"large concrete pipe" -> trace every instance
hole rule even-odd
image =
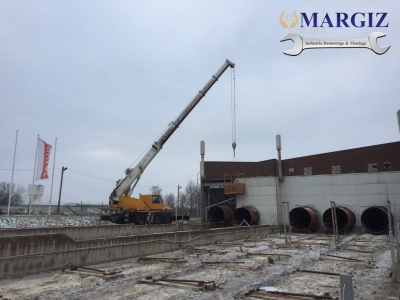
[[[345,234],[349,233],[354,226],[356,221],[355,215],[351,209],[347,207],[343,206],[336,206],[336,211],[337,223],[338,233]],[[322,219],[324,224],[327,228],[327,232],[331,233],[333,232],[333,227],[332,212],[331,207],[324,212]]]
[[[373,206],[364,210],[364,211],[361,215],[361,222],[365,229],[367,233],[378,234],[384,234],[388,232],[389,228],[388,210],[387,207],[381,206]],[[393,221],[393,216],[392,219]]]
[[[318,212],[314,208],[307,206],[299,206],[301,207],[296,207],[291,210],[289,214],[290,222],[293,232],[300,233],[310,233],[318,228],[320,222]]]
[[[240,226],[244,219],[249,225],[258,225],[259,223],[259,214],[255,207],[249,206],[242,206],[244,207],[239,207],[234,211],[233,216],[233,221],[236,226]]]
[[[227,206],[213,206],[208,210],[207,217],[208,222],[211,228],[212,227],[222,227],[229,226],[232,222],[233,213],[233,209]]]

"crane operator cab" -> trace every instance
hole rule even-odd
[[[161,195],[152,195],[152,203],[155,204],[162,204],[163,202],[162,197],[161,199]]]

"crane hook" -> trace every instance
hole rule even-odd
[[[234,157],[235,157],[235,156],[236,142],[233,142],[232,145]]]

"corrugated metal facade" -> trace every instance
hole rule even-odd
[[[244,173],[248,177],[273,176],[277,177],[277,160],[275,159],[268,160],[259,162],[205,162],[204,166],[205,172],[206,181],[210,180],[223,179],[225,174],[236,173]]]
[[[371,146],[321,154],[297,158],[282,160],[283,176],[298,175],[304,175],[304,168],[312,167],[312,175],[332,174],[332,166],[340,166],[340,173],[363,173],[368,172],[368,164],[377,164],[377,171],[400,171],[400,142],[391,143]],[[390,168],[385,168],[383,163],[390,163]],[[289,174],[289,168],[294,168],[294,174]]]
[[[335,172],[344,173],[363,173],[368,172],[368,164],[376,164],[376,171],[400,171],[400,142],[389,143],[377,145],[340,151],[319,154],[296,158],[282,160],[283,176],[296,176],[305,175],[305,167],[310,175],[316,175],[333,174],[333,167],[341,166],[338,168],[334,168]],[[272,159],[259,162],[205,162],[205,181],[211,180],[222,179],[226,173],[233,173],[240,172],[245,173],[247,177],[272,176],[277,177],[277,159]],[[390,168],[388,165],[384,166],[385,163],[390,163]],[[292,172],[288,172],[290,168]]]

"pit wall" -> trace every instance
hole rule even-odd
[[[256,206],[260,213],[260,224],[282,225],[282,202],[289,202],[289,211],[295,207],[308,205],[314,207],[319,213],[321,218],[324,212],[331,207],[330,201],[335,201],[335,205],[347,206],[353,211],[356,217],[356,226],[362,229],[361,219],[361,215],[365,209],[371,206],[383,206],[387,205],[387,200],[391,201],[392,212],[397,219],[400,215],[400,172],[391,171],[393,172],[379,172],[348,174],[317,175],[303,176],[286,176],[283,182],[279,183],[274,177],[258,177],[246,179],[246,195],[241,195],[237,196],[237,206],[248,205]],[[324,227],[321,221],[321,227]]]
[[[116,236],[112,238],[104,238],[88,240],[76,240],[72,239],[64,233],[57,233],[33,235],[28,236],[20,235],[0,237],[0,278],[11,276],[24,275],[53,270],[60,270],[69,263],[78,266],[90,265],[161,253],[176,250],[186,245],[200,246],[212,244],[218,241],[231,241],[248,238],[259,235],[265,235],[271,232],[271,226],[264,225],[262,226],[222,228],[218,229],[208,229],[151,234],[124,236]],[[108,226],[112,228],[117,228],[117,226]]]
[[[147,234],[177,231],[175,225],[159,225],[139,226],[131,224],[125,224],[123,225],[105,225],[93,226],[71,227],[37,228],[15,229],[0,229],[0,237],[20,235],[36,235],[53,234],[57,233],[66,235],[73,240],[84,240],[104,238],[120,236],[125,236]],[[205,229],[206,225],[195,224],[197,225],[184,225],[186,229]]]

